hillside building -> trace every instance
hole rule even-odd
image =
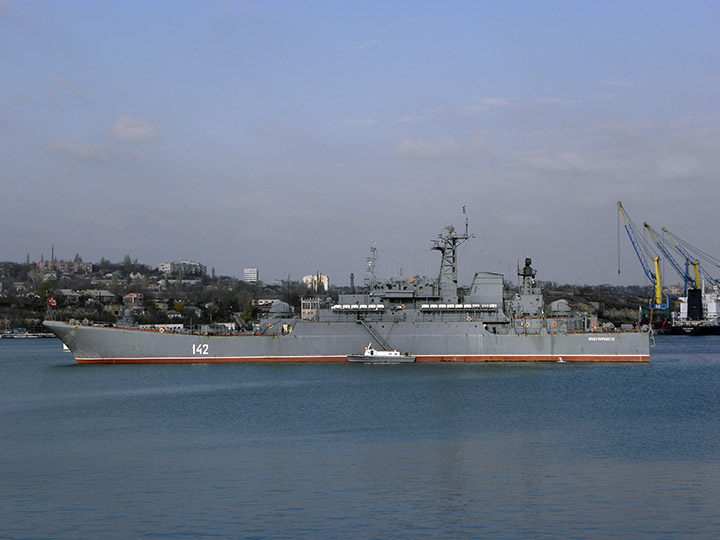
[[[160,271],[168,275],[187,277],[189,276],[202,277],[207,274],[207,268],[203,265],[197,262],[185,260],[161,263],[160,263],[158,267]]]
[[[258,268],[245,268],[243,274],[243,280],[248,283],[256,283],[258,280]]]

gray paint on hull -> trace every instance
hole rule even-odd
[[[302,358],[328,359],[360,353],[369,342],[368,331],[358,324],[343,322],[332,323],[298,322],[291,333],[284,335],[254,335],[210,336],[107,327],[72,325],[63,322],[47,321],[46,326],[57,335],[72,351],[78,361],[85,359],[135,359],[194,360],[201,362],[229,359],[285,358],[289,361],[298,361]],[[609,360],[613,357],[630,361],[647,361],[649,357],[649,339],[645,333],[589,333],[518,335],[514,334],[491,334],[480,325],[469,323],[412,322],[387,325],[374,325],[373,329],[384,338],[393,349],[420,357],[438,357],[442,359],[473,357],[494,357],[498,359],[543,360],[587,358],[588,362],[595,358]]]

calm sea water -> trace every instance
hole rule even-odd
[[[0,340],[0,538],[474,538],[720,538],[720,337],[658,337],[650,365],[244,365],[78,366],[55,339]]]

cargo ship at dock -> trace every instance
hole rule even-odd
[[[371,250],[366,287],[360,292],[340,295],[337,303],[319,306],[310,318],[298,318],[287,303],[275,301],[267,314],[248,328],[222,333],[184,329],[140,328],[128,320],[112,326],[73,321],[46,320],[43,324],[69,348],[78,363],[110,363],[347,362],[370,345],[379,350],[398,351],[417,362],[649,362],[650,328],[618,329],[608,323],[601,325],[596,316],[573,312],[566,300],[558,300],[545,307],[531,259],[526,259],[524,268],[518,272],[521,282],[519,291],[505,298],[502,273],[476,272],[468,289],[459,287],[457,275],[457,247],[470,238],[466,221],[464,234],[451,226],[445,228],[431,248],[440,254],[440,271],[436,278],[418,277],[378,281],[375,276],[376,249]]]

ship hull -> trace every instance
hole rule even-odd
[[[649,362],[649,338],[647,334],[636,332],[602,333],[598,332],[578,333],[496,334],[488,332],[481,324],[469,322],[425,322],[375,323],[367,326],[351,322],[298,321],[287,335],[200,335],[127,328],[77,325],[47,320],[44,325],[61,339],[73,353],[78,363],[287,363],[348,362],[348,356],[357,354],[367,346],[370,339],[368,328],[395,350],[414,356],[418,362]]]

